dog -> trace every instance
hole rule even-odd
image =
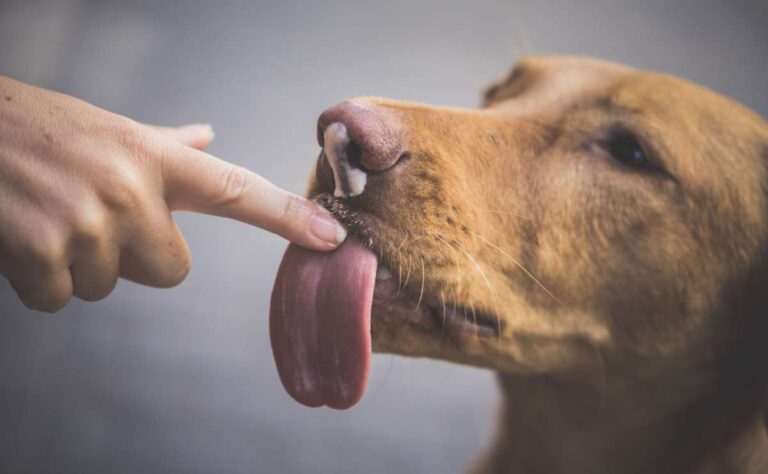
[[[315,257],[289,249],[273,294],[273,344],[284,384],[294,396],[310,405],[349,406],[363,393],[368,333],[374,351],[451,361],[495,370],[504,399],[495,443],[471,471],[477,473],[697,473],[768,473],[768,438],[764,422],[768,366],[766,274],[768,270],[768,124],[752,111],[705,88],[674,77],[589,58],[556,56],[525,58],[485,93],[483,107],[474,111],[365,97],[352,99],[324,111],[317,124],[321,149],[307,194],[330,209],[349,229],[352,250],[338,250],[340,257]],[[277,354],[295,346],[291,333],[310,331],[309,349],[287,362]],[[315,313],[292,326],[278,327],[290,312],[315,311],[353,315],[342,321]],[[296,366],[318,363],[318,379]],[[314,270],[302,270],[313,257],[319,263]],[[302,287],[316,285],[305,299]],[[295,285],[280,282],[304,278]]]

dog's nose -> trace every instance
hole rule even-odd
[[[361,104],[351,101],[347,101],[323,111],[318,120],[318,141],[332,170],[335,184],[334,197],[347,197],[359,195],[364,191],[369,173],[387,170],[396,164],[405,153],[400,123],[394,115],[386,109]]]

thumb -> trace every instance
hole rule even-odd
[[[215,135],[210,124],[189,124],[184,126],[174,127],[146,125],[152,129],[184,145],[200,150],[205,150],[213,140]]]

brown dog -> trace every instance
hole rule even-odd
[[[447,360],[496,369],[505,397],[498,440],[476,473],[768,473],[768,443],[762,417],[768,379],[766,341],[768,218],[768,125],[754,113],[708,90],[679,79],[580,57],[525,58],[506,78],[488,90],[482,110],[460,110],[371,98],[354,99],[327,110],[320,118],[319,133],[323,149],[309,193],[333,209],[351,232],[375,252],[380,268],[374,291],[371,325],[374,350]]]

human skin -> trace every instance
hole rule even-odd
[[[59,311],[75,296],[88,301],[100,300],[112,291],[120,277],[153,287],[173,287],[182,281],[190,270],[191,258],[187,243],[172,218],[172,211],[191,211],[231,218],[268,230],[300,245],[319,251],[330,251],[346,238],[346,231],[323,207],[279,188],[253,172],[211,156],[203,151],[214,137],[210,125],[190,125],[178,128],[146,126],[64,94],[43,90],[0,75],[0,274],[7,278],[27,308],[48,312]]]

